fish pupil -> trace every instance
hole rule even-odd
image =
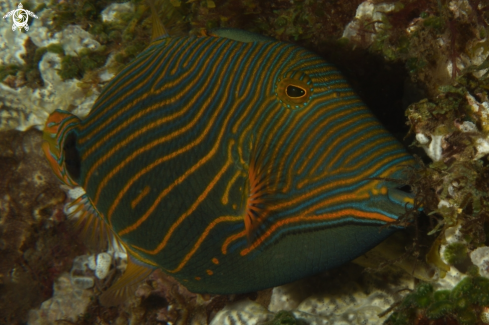
[[[80,156],[78,150],[76,146],[77,138],[74,133],[70,133],[65,140],[63,148],[65,160],[65,166],[70,176],[73,180],[77,180],[80,176],[81,170],[81,161]]]
[[[305,90],[299,87],[291,85],[288,85],[286,89],[286,93],[289,97],[296,98],[304,96],[306,92],[305,91]]]

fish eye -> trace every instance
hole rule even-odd
[[[305,96],[306,92],[306,90],[298,86],[290,85],[286,87],[286,95],[292,98],[299,98]]]
[[[313,92],[313,83],[310,77],[304,72],[296,70],[291,70],[279,77],[275,86],[275,93],[276,97],[283,107],[294,110],[304,108],[310,102]]]

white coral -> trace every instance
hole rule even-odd
[[[478,267],[480,275],[489,278],[489,247],[485,246],[475,249],[472,253],[471,251],[470,257],[472,261],[472,263]]]
[[[135,8],[134,9],[134,4],[130,2],[127,2],[123,3],[113,3],[111,4],[101,12],[102,20],[105,22],[110,22],[117,21],[120,14],[123,13],[127,13],[134,12]]]
[[[258,304],[249,300],[244,300],[228,305],[224,308],[218,312],[209,325],[252,325],[261,324],[273,318],[273,314],[267,311],[265,308]]]
[[[80,290],[72,284],[69,273],[64,273],[58,278],[53,286],[54,290],[53,297],[43,302],[39,309],[30,311],[28,317],[28,325],[37,325],[54,324],[59,320],[76,321],[77,317],[84,312],[89,303],[92,292],[88,290]]]
[[[443,150],[442,147],[444,135],[431,135],[431,141],[427,136],[422,133],[417,133],[416,138],[419,143],[426,153],[434,162],[439,161],[442,159]]]
[[[369,25],[369,30],[373,27],[375,31],[383,28],[384,24],[382,21],[386,13],[396,10],[399,7],[394,3],[375,3],[371,1],[365,1],[358,6],[354,19],[345,27],[342,37],[364,42],[368,45],[371,44],[375,40],[376,34],[369,32],[363,32],[365,25]]]

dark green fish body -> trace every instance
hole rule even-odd
[[[238,293],[258,290],[282,284],[344,264],[372,248],[394,231],[394,227],[379,229],[400,215],[411,198],[380,178],[403,178],[402,169],[413,164],[413,160],[402,147],[379,123],[350,88],[337,70],[318,56],[298,46],[266,39],[241,40],[218,36],[163,38],[154,42],[104,89],[87,118],[81,121],[67,112],[55,111],[47,122],[45,132],[45,151],[57,174],[67,185],[83,187],[87,194],[82,199],[85,209],[91,208],[136,261],[161,269],[175,277],[191,291],[203,293]]]

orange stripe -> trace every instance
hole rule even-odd
[[[316,160],[316,162],[313,167],[309,171],[309,176],[311,176],[330,154],[334,150],[333,156],[340,157],[340,152],[336,151],[338,148],[340,143],[345,141],[345,139],[350,138],[353,134],[358,133],[368,127],[372,126],[379,125],[377,121],[369,121],[363,123],[357,127],[352,130],[342,130],[337,132],[345,131],[345,133],[339,136],[331,143],[324,146],[324,142],[326,142],[329,135],[324,137],[324,138],[313,151],[318,150],[320,145],[323,145],[326,149]],[[365,141],[366,139],[362,137],[358,138]],[[364,116],[359,115],[359,118],[363,118]],[[371,137],[370,133],[365,136]],[[361,147],[358,151],[363,151]],[[346,141],[347,145],[350,142]],[[344,149],[346,146],[341,147]],[[351,121],[356,121],[355,119]]]
[[[232,242],[240,238],[247,236],[247,232],[246,229],[242,231],[227,238],[223,244],[221,248],[221,251],[223,255],[227,254],[227,249],[231,242]]]
[[[298,185],[299,188],[303,186],[307,182],[311,183],[315,182],[320,179],[324,178],[327,174],[333,175],[337,175],[354,170],[361,169],[364,162],[368,160],[370,156],[379,156],[382,154],[399,148],[399,144],[393,144],[387,147],[371,152],[368,156],[364,158],[358,163],[354,165],[347,168],[341,167],[346,165],[345,163],[332,173],[331,174],[326,171],[320,175],[316,177],[311,180],[305,180],[301,181]],[[368,178],[369,175],[365,175],[365,178]],[[361,152],[364,153],[366,152]]]
[[[245,256],[255,249],[262,243],[278,228],[292,223],[305,222],[317,221],[324,220],[329,220],[341,218],[347,216],[353,216],[365,219],[382,221],[387,223],[392,221],[392,219],[378,213],[366,212],[360,210],[352,209],[346,209],[336,212],[327,214],[310,216],[298,216],[293,218],[289,218],[279,221],[274,224],[261,236],[251,245],[247,248],[243,249],[240,253],[241,256]]]
[[[355,116],[340,123],[336,124],[332,127],[327,128],[326,132],[321,133],[321,139],[315,143],[313,147],[310,151],[306,158],[298,169],[297,174],[302,174],[305,167],[318,152],[321,145],[322,145],[333,137],[334,133],[339,132],[341,130],[354,123],[362,120],[366,118],[371,117],[371,113],[366,112]],[[350,130],[345,136],[351,136]],[[333,148],[333,145],[330,145],[329,148]],[[302,147],[306,147],[305,143]]]
[[[122,96],[118,93],[109,98],[110,99],[114,96],[119,95],[114,102],[111,102],[104,110],[104,112],[110,115],[110,118],[102,124],[97,127],[87,135],[84,139],[92,137],[103,128],[122,114],[132,108],[145,99],[150,95],[154,94],[156,95],[168,89],[168,87],[174,86],[178,81],[192,73],[197,65],[199,65],[199,61],[193,62],[193,67],[186,72],[188,73],[183,73],[178,79],[170,83],[165,84],[158,92],[154,92],[154,88],[140,96],[116,111],[112,114],[110,110],[129,96],[133,94],[137,90],[147,84],[147,81],[152,79],[155,72],[159,69],[161,65],[166,64],[164,70],[159,73],[159,77],[167,76],[167,71],[170,67],[167,61],[161,60],[156,67],[153,67],[153,63],[149,63],[148,66],[152,67],[153,71],[149,76],[130,91],[122,95]],[[85,158],[99,146],[104,143],[103,139],[94,144],[85,155]],[[205,44],[201,43],[194,50],[194,52],[200,49]],[[178,42],[174,42],[170,51],[176,46]],[[217,49],[213,49],[210,55],[214,55]],[[180,93],[177,97],[182,97],[184,93]],[[135,78],[131,78],[130,82],[140,75],[139,73]],[[194,83],[197,82],[198,79],[194,79]],[[96,120],[96,118],[92,118],[91,121]],[[128,125],[127,121],[124,125]],[[103,137],[106,138],[107,134]]]
[[[329,205],[336,204],[353,200],[357,201],[359,200],[363,200],[369,197],[369,194],[364,192],[364,193],[359,195],[355,194],[338,195],[338,196],[326,200],[314,205],[314,206],[310,207],[306,210],[299,213],[302,215],[307,215],[312,212],[323,207],[327,207]],[[247,231],[241,232],[228,237],[225,241],[221,249],[222,253],[225,254],[227,253],[227,247],[234,241],[245,236]]]
[[[361,151],[357,151],[351,155],[350,154],[344,162],[343,162],[342,166],[346,166],[352,161],[359,156],[366,152],[368,152],[373,148],[377,147],[380,144],[385,142],[386,140],[384,137],[373,142],[369,142],[364,148],[365,149]],[[394,145],[386,146],[389,148],[395,147],[399,148],[399,145]],[[385,130],[382,130],[383,133],[386,133]]]
[[[229,192],[231,188],[239,176],[241,175],[242,171],[240,170],[238,170],[227,184],[226,188],[221,200],[222,204],[226,205],[229,201]]]
[[[224,106],[225,101],[222,101],[220,106],[216,110],[206,128],[196,140],[184,147],[166,156],[160,158],[148,166],[141,170],[130,180],[119,194],[111,206],[108,213],[108,220],[110,224],[113,212],[124,195],[133,183],[143,175],[158,165],[183,153],[198,145],[205,137],[210,129],[214,126],[214,122],[219,114],[224,110],[223,104]],[[115,175],[128,161],[134,159],[141,153],[150,149],[163,139],[161,138],[139,149],[129,157],[125,159],[123,163],[118,166],[100,183],[96,198],[97,200],[102,187],[105,186],[109,179]],[[228,110],[228,115],[219,135],[219,142],[222,137],[223,133],[232,114],[232,110]],[[175,182],[159,196],[161,200],[172,188],[178,184]],[[211,100],[212,100],[214,93],[208,97],[206,101],[201,107],[208,107]],[[194,166],[194,168],[186,173],[184,178],[180,178],[182,182],[188,174],[189,175],[200,166]],[[229,90],[231,83],[228,83],[226,93],[229,93]],[[215,146],[212,152],[216,151],[218,146]],[[212,157],[208,155],[205,159],[209,159]],[[188,106],[192,106],[191,102]],[[166,190],[166,194],[162,195]],[[217,88],[213,91],[216,92]],[[198,120],[198,116],[197,118],[194,120]]]
[[[113,85],[119,88],[126,87],[143,74],[150,70],[154,70],[145,80],[130,88],[128,92],[123,94],[117,93],[105,98],[103,101],[96,103],[97,109],[103,106],[105,102],[109,101],[115,97],[115,101],[108,103],[110,104],[101,111],[96,114],[113,114],[109,111],[118,104],[136,92],[142,87],[146,85],[146,80],[150,79],[162,64],[167,64],[168,62],[164,59],[160,61],[156,67],[154,67],[154,62],[161,57],[156,55],[153,61],[149,62],[145,60],[124,74],[127,75],[138,70],[141,65],[145,64],[146,68],[127,81],[127,82],[121,85]],[[118,116],[121,112],[127,110],[127,107],[131,108],[135,101],[134,101],[123,108],[115,112],[114,115]],[[175,40],[166,52],[169,53],[174,50],[175,47],[181,43]],[[93,121],[97,121],[100,116],[95,116],[82,128],[85,129],[91,125]],[[101,127],[99,126],[86,137],[84,139],[82,143],[84,142],[92,136],[91,134],[96,133]],[[167,65],[160,75],[166,75],[169,66]],[[184,46],[189,43],[183,42]],[[198,49],[203,45],[199,44]],[[194,43],[197,40],[193,40]]]
[[[363,172],[353,177],[332,182],[322,186],[316,188],[308,192],[289,201],[271,206],[270,209],[277,210],[289,207],[305,199],[318,195],[319,193],[332,188],[337,188],[351,184],[367,178],[376,170],[380,167],[397,158],[402,157],[407,155],[405,153],[401,153],[396,155],[387,157]],[[350,169],[358,169],[358,166],[354,166]],[[331,175],[336,175],[340,172]],[[347,168],[342,171],[348,170]]]
[[[161,101],[149,107],[142,109],[108,133],[99,141],[95,143],[83,154],[82,158],[85,159],[98,148],[108,139],[116,133],[127,127],[132,126],[136,120],[143,117],[153,111],[161,108],[168,104],[176,101],[187,95],[190,91],[201,78],[210,61],[207,61],[202,67],[198,74],[176,95],[164,101]],[[146,131],[159,126],[164,123],[170,122],[186,113],[193,105],[187,105],[186,107],[171,115],[158,120],[146,126],[141,130],[132,134],[114,147],[110,149],[108,153],[102,157],[92,166],[87,174],[85,187],[95,168],[99,166],[102,162],[129,142]],[[169,82],[163,87],[156,92],[152,91],[146,93],[129,103],[119,111],[123,112],[135,106],[151,95],[157,95],[180,83],[184,78],[193,73],[194,65],[191,69],[179,76],[176,80]],[[198,98],[205,91],[205,87],[201,87],[194,97]],[[119,112],[113,114],[106,124],[113,120],[117,117]],[[209,54],[215,56],[216,48]],[[160,75],[165,75],[169,65]]]
[[[190,251],[183,259],[178,266],[178,267],[168,272],[175,273],[181,270],[195,253],[201,245],[202,243],[207,237],[212,229],[218,224],[224,222],[234,222],[238,221],[243,222],[244,218],[241,216],[222,216],[215,219],[208,225],[194,245]]]
[[[253,109],[257,108],[257,102],[262,99],[257,96],[253,95],[253,99],[247,107],[245,111],[241,113],[241,115],[237,122],[233,125],[232,132],[236,133],[238,128],[242,123],[247,116]],[[249,93],[252,89],[261,89],[263,86],[264,79],[259,77],[258,81],[259,85],[253,85],[256,87],[251,87],[251,85],[242,85],[246,87],[244,94],[240,98],[247,98],[250,96]],[[260,63],[264,61],[265,57],[261,57],[259,61],[255,62],[254,69],[250,73],[251,76],[255,76],[265,69]],[[272,69],[271,74],[277,73],[278,66],[270,66],[270,64],[267,64],[266,68],[270,67]],[[260,114],[255,114],[255,117],[253,121],[248,124],[253,126]],[[271,57],[274,57],[274,54],[280,51],[283,46],[276,48],[275,52],[271,53]],[[290,53],[292,49],[287,49],[286,55]],[[248,61],[244,68],[245,70],[249,65]],[[254,59],[254,57],[250,56],[249,59],[250,60]],[[261,109],[257,109],[258,113],[262,111]],[[256,82],[256,79],[252,79],[253,82]],[[263,105],[260,107],[264,107]],[[260,71],[257,70],[260,69]]]
[[[99,102],[96,102],[93,109],[95,113],[93,117],[80,127],[84,130],[91,126],[95,122],[99,119],[101,115],[106,114],[111,114],[111,109],[117,104],[122,101],[127,97],[138,91],[142,87],[146,84],[144,81],[133,87],[126,93],[120,96],[119,91],[105,98]],[[143,69],[133,77],[121,85],[117,84],[113,85],[110,89],[113,87],[124,88],[131,84],[134,80],[138,78],[149,70],[154,70],[145,80],[151,77],[156,71],[153,63],[159,59],[159,55],[155,55],[152,61],[147,62],[147,58],[136,65],[130,70],[126,72],[126,75],[138,70],[142,66],[146,67]],[[96,133],[101,127],[97,127],[94,131],[90,132],[89,136],[85,137],[84,139],[80,139],[80,143],[83,143],[90,139],[92,134]],[[116,95],[116,100],[110,103],[108,107],[106,107],[102,110],[98,111],[100,108],[104,107],[105,103],[112,100]],[[170,47],[169,51],[173,51],[173,48],[177,46],[178,42],[174,42]],[[158,67],[162,65],[166,61],[162,60],[158,65]],[[115,115],[119,112],[114,112]]]
[[[188,112],[192,107],[191,103],[174,114],[157,120],[145,126],[118,143],[113,147],[104,155],[97,160],[91,167],[87,174],[85,181],[85,187],[89,183],[90,179],[98,166],[102,164],[116,152],[125,146],[136,137],[140,136],[146,132],[163,124],[172,121]],[[104,136],[104,139],[108,138],[121,129],[125,127],[133,124],[133,121],[141,117],[147,112],[163,107],[167,102],[171,102],[185,96],[188,89],[186,89],[174,97],[165,102],[161,102],[139,112],[121,125],[111,132]],[[179,130],[163,138],[153,141],[154,145],[157,145],[166,141],[168,141],[192,128],[197,123],[204,112],[203,109],[198,112],[196,117],[186,126]],[[97,146],[92,146],[87,152],[87,154],[91,153],[93,148],[97,147],[104,142],[103,139],[97,143]],[[196,95],[196,96],[200,96],[205,89],[206,88],[201,87]],[[192,87],[194,84],[189,84],[188,88]],[[126,165],[129,161],[125,161]]]
[[[340,112],[329,117],[325,120],[313,130],[309,130],[309,134],[304,141],[299,147],[298,153],[294,153],[294,158],[290,166],[291,170],[285,186],[283,191],[287,191],[290,189],[292,181],[292,173],[297,162],[302,155],[304,150],[307,148],[307,144],[314,140],[320,132],[322,132],[324,127],[328,125],[331,121],[343,116],[351,114],[354,112],[359,111],[365,110],[365,107],[359,106]],[[299,136],[296,136],[288,145],[286,148],[291,150],[298,146]],[[341,106],[350,104],[350,102],[341,101],[333,105],[328,105],[328,110],[332,110]],[[300,130],[298,130],[298,135],[304,133],[309,126],[307,123],[306,125],[302,126]],[[283,169],[284,159],[279,167],[279,170]],[[292,153],[289,151],[285,151],[285,156],[288,156]],[[356,100],[352,102],[359,102]]]
[[[158,196],[148,211],[132,225],[127,227],[118,233],[121,236],[130,232],[138,228],[151,214],[164,197],[175,187],[182,183],[185,179],[202,165],[212,158],[216,152],[219,146],[223,132],[221,130],[218,140],[214,146],[209,153],[195,164],[181,176],[176,180],[168,187],[163,191]],[[122,197],[135,180],[135,179],[139,178],[140,174],[147,171],[145,170],[152,165],[150,165],[133,177],[123,190],[119,194],[116,200],[109,210],[109,214],[113,213],[117,202],[119,202]],[[230,140],[230,147],[234,144],[234,140]],[[158,159],[153,164],[159,163]],[[203,138],[206,135],[202,135]],[[226,129],[224,128],[224,126],[222,130]],[[230,116],[229,114],[228,120]]]
[[[160,268],[162,268],[162,267],[151,260],[149,260],[143,257],[138,253],[132,249],[122,241],[119,238],[119,244],[124,247],[131,256],[144,263],[152,266],[156,266]],[[167,271],[166,269],[163,270]]]
[[[359,137],[354,141],[350,142],[349,141],[347,145],[341,147],[341,149],[336,152],[335,153],[334,157],[325,167],[325,171],[330,171],[331,169],[338,160],[343,156],[346,151],[355,147],[361,142],[363,142],[366,140],[365,137]],[[385,134],[385,132],[381,129],[375,129],[368,134],[368,138],[372,138],[373,136],[381,134]],[[361,146],[362,150],[357,150],[355,154],[359,154],[363,151],[367,151],[369,147],[370,146]],[[387,140],[382,138],[375,141],[378,143],[376,144],[381,143],[386,141]]]
[[[123,167],[143,153],[162,143],[169,141],[191,129],[199,121],[200,121],[205,109],[209,107],[209,103],[213,99],[213,95],[218,91],[217,87],[212,94],[208,97],[201,107],[203,107],[189,124],[174,132],[164,137],[158,139],[144,146],[133,152],[130,156],[125,159],[116,167],[99,183],[94,201],[97,203],[99,199],[102,189],[107,185],[108,181],[118,173]],[[194,147],[203,140],[204,137],[212,126],[218,115],[223,109],[224,100],[220,107],[216,111],[202,134],[195,140],[193,146],[192,143],[181,149],[171,154],[156,160],[161,163],[189,150]],[[151,168],[146,167],[137,174],[143,175],[158,164],[153,163]],[[122,197],[120,194],[112,206],[114,207],[119,203],[119,199]],[[108,214],[109,222],[113,211],[111,207]],[[86,183],[87,185],[90,176],[87,173]],[[192,107],[193,102],[189,102],[188,107]],[[230,82],[227,87],[227,91],[229,92]],[[195,102],[197,97],[193,97]],[[149,126],[145,126],[144,130]],[[92,174],[95,170],[93,168]],[[137,179],[133,178],[135,182]],[[124,189],[127,190],[128,186]],[[139,130],[137,133],[142,131]]]
[[[279,141],[275,147],[273,152],[271,156],[271,161],[276,161],[279,152],[282,152],[282,157],[287,157],[288,154],[295,149],[291,145],[284,143],[290,140],[290,136],[292,131],[297,131],[297,134],[301,134],[300,130],[307,127],[303,124],[310,125],[306,123],[302,124],[299,130],[294,127],[296,124],[301,123],[302,119],[309,111],[306,107],[295,114],[292,122],[291,120],[291,127],[287,128],[285,133],[280,137]],[[275,186],[278,186],[278,182],[279,182],[286,159],[281,159],[279,163],[277,174],[278,175],[277,180]],[[319,115],[324,114],[324,110],[317,109],[315,113],[309,119],[314,120]],[[322,97],[323,100],[329,100],[331,97]],[[307,105],[310,106],[311,104]],[[330,95],[333,96],[333,94]]]
[[[233,162],[231,160],[227,160],[226,164],[221,169],[203,192],[186,212],[179,217],[172,225],[166,234],[164,238],[156,248],[152,250],[148,250],[138,247],[139,250],[148,254],[154,255],[160,252],[166,245],[178,226],[190,215],[191,215],[200,204],[207,196],[209,192],[213,189],[216,183],[220,180],[222,176]],[[231,143],[230,147],[233,145]]]
[[[245,158],[243,154],[243,148],[245,148],[249,150],[251,150],[252,143],[251,141],[245,145],[248,145],[245,147],[244,141],[246,137],[246,136],[250,131],[253,125],[249,124],[242,133],[242,134],[238,141],[238,152],[240,161],[242,165],[248,167],[248,161],[245,161]]]
[[[131,203],[131,204],[132,209],[134,209],[136,205],[138,205],[143,198],[150,192],[150,187],[148,186],[146,186],[143,190]]]

